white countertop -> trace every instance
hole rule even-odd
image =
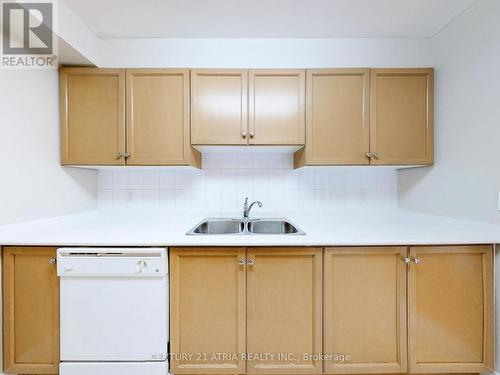
[[[306,235],[187,235],[184,234],[205,217],[234,217],[240,214],[235,212],[194,212],[154,211],[146,212],[97,210],[85,213],[7,225],[0,225],[0,245],[30,245],[61,246],[65,245],[82,246],[262,246],[373,245],[464,244],[479,244],[500,243],[500,225],[495,225],[413,213],[397,210],[330,211],[312,212],[293,211],[276,213],[266,212],[262,210],[253,212],[253,216],[266,217],[286,217],[304,231]]]

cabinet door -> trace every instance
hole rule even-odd
[[[303,145],[305,141],[305,71],[298,69],[288,70],[249,70],[249,144],[264,145]]]
[[[433,75],[433,69],[372,69],[371,73],[370,150],[375,156],[371,160],[371,164],[433,164],[433,96],[434,92]]]
[[[247,144],[248,110],[248,95],[247,91],[248,81],[248,70],[217,70],[207,69],[205,70],[191,70],[191,137],[192,144],[205,145],[236,145]]]
[[[493,368],[493,314],[492,271],[492,246],[443,246],[441,247],[412,247],[409,255],[420,263],[410,265],[409,282],[409,358],[410,372],[419,373],[472,373],[487,372]]]
[[[125,71],[121,69],[67,68],[61,68],[60,73],[61,148],[61,164],[105,165],[123,165],[125,161],[123,155],[125,151]]]
[[[355,247],[351,248],[325,248],[324,269],[324,354],[343,356],[326,358],[324,362],[324,371],[329,374],[398,373],[405,373],[407,369],[406,320],[406,265],[403,260],[407,253],[407,247]]]
[[[370,162],[366,155],[369,150],[369,69],[313,69],[307,71],[307,98],[306,123],[307,133],[305,150],[296,153],[304,159],[296,158],[297,166],[308,165],[365,165]]]
[[[241,355],[245,350],[245,267],[238,262],[245,260],[245,248],[171,248],[170,253],[170,296],[171,315],[170,319],[171,335],[171,373],[206,374],[212,373],[219,374],[225,373],[236,374],[245,373],[245,363]]]
[[[127,151],[129,155],[127,159],[127,165],[192,165],[199,161],[198,153],[192,150],[190,143],[189,110],[189,70],[157,69],[126,69],[127,127]]]
[[[321,359],[304,357],[304,355],[318,355],[322,352],[321,321],[322,291],[321,249],[311,248],[248,248],[247,263],[247,353],[266,353],[266,357],[247,359],[247,373],[320,373],[322,369]]]
[[[59,366],[59,283],[56,272],[55,260],[56,248],[4,247],[3,252],[3,358],[4,362],[3,369],[5,373],[28,374],[58,374]]]

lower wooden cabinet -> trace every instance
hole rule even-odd
[[[170,255],[171,324],[171,372],[176,373],[200,373],[204,374],[219,373],[321,373],[323,364],[312,356],[321,354],[321,274],[322,250],[312,248],[171,248]],[[304,352],[312,355],[307,358],[303,357]]]
[[[486,372],[493,368],[493,273],[492,246],[430,246],[428,247],[410,247],[410,256],[413,261],[409,269],[409,370],[413,373],[471,373]]]
[[[454,373],[484,373],[493,368],[493,246],[426,246],[416,247],[380,246],[375,247],[334,247],[322,249],[306,247],[218,248],[173,248],[170,257],[172,373],[210,374],[217,373],[307,374]]]
[[[6,247],[3,250],[3,369],[4,373],[25,374],[58,374],[59,366],[59,284],[57,276],[55,262],[56,248]]]
[[[304,373],[309,374],[322,372],[322,363],[319,357],[322,351],[321,315],[322,283],[322,251],[318,248],[248,248],[247,253],[247,353],[270,353],[269,357],[247,361],[247,373],[261,373],[265,374],[276,373]]]
[[[220,374],[225,373],[236,374],[245,372],[245,362],[240,358],[240,354],[245,352],[245,282],[246,274],[244,265],[239,264],[240,260],[245,260],[245,248],[170,248],[170,344],[171,358],[170,365],[172,373],[187,374],[201,373],[206,374]]]
[[[425,247],[378,247],[326,248],[324,258],[324,317],[323,321],[324,343],[324,355],[349,355],[350,359],[343,362],[324,360],[324,372],[332,374],[345,373],[472,373],[485,372],[493,368],[493,337],[492,246],[429,246]]]
[[[407,369],[406,304],[406,265],[403,261],[407,252],[407,247],[378,247],[374,248],[354,247],[345,248],[326,248],[324,259],[324,317],[323,321],[324,343],[324,353],[332,358],[325,358],[324,365],[325,373],[334,374],[405,373]]]
[[[493,370],[493,247],[486,245],[473,246],[353,247],[313,248],[309,247],[278,247],[170,248],[170,331],[171,373],[176,374],[242,374],[246,373],[281,374],[316,373],[337,374],[418,373],[478,373]],[[47,247],[4,247],[2,260],[3,294],[3,372],[13,374],[57,374],[59,363],[59,284],[55,265],[56,249]]]

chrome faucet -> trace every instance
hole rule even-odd
[[[258,201],[256,201],[252,202],[249,206],[248,202],[248,198],[247,196],[244,203],[244,207],[243,216],[244,218],[248,218],[249,216],[249,214],[253,206],[253,205],[257,204],[260,208],[263,206],[262,202]]]

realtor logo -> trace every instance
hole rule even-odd
[[[54,4],[51,2],[39,2],[22,3],[14,2],[2,2],[2,67],[7,68],[57,68],[55,49],[56,47],[54,29]]]

